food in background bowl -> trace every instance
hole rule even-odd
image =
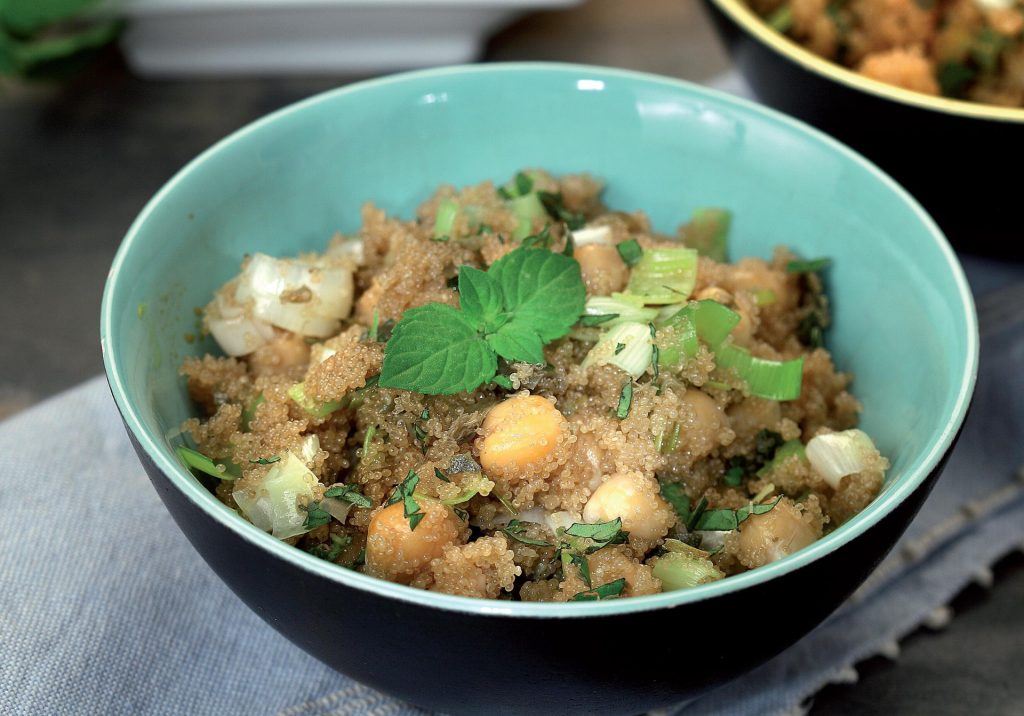
[[[748,0],[749,4],[775,29],[784,33],[819,55],[854,69],[864,76],[917,92],[1011,107],[1024,107],[1024,2],[1018,0],[785,0]]]
[[[860,406],[846,389],[851,377],[836,371],[822,340],[830,315],[820,275],[826,260],[804,261],[782,248],[770,260],[725,261],[730,213],[704,208],[672,237],[655,233],[644,213],[611,212],[600,203],[601,184],[585,174],[561,177],[532,170],[496,190],[489,181],[457,192],[446,186],[420,207],[415,221],[401,222],[368,204],[359,233],[335,237],[325,252],[287,260],[256,253],[205,309],[205,326],[229,357],[188,358],[183,365],[190,393],[209,418],[184,424],[201,451],[178,448],[186,464],[219,479],[215,494],[260,528],[326,560],[392,581],[457,595],[532,601],[573,601],[634,596],[696,586],[772,562],[807,546],[863,509],[880,491],[888,463],[856,424]]]

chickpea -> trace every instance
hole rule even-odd
[[[580,264],[582,277],[589,295],[606,295],[623,290],[627,284],[629,277],[629,270],[619,254],[615,246],[604,244],[588,244],[575,249],[574,257]]]
[[[442,556],[444,547],[458,542],[461,525],[459,519],[450,508],[438,502],[420,500],[419,504],[424,516],[414,530],[410,528],[410,519],[405,517],[403,502],[398,502],[376,512],[371,519],[368,529],[365,555],[367,571],[375,576],[407,584],[420,571],[428,567],[432,560]]]
[[[721,444],[720,433],[728,425],[728,419],[714,400],[700,390],[690,388],[681,399],[684,409],[684,419],[681,425],[680,436],[681,445],[696,458],[707,456],[717,445]]]
[[[815,526],[793,502],[784,498],[770,511],[761,515],[753,515],[735,532],[729,538],[730,547],[734,550],[738,560],[746,567],[751,568],[759,567],[793,553],[811,544],[821,536],[821,528]]]
[[[666,535],[673,521],[672,510],[660,496],[657,481],[637,472],[615,474],[600,485],[590,498],[583,511],[584,520],[589,523],[606,522],[620,517],[623,529],[633,537],[647,541],[653,541]]]
[[[518,479],[531,470],[540,466],[556,448],[567,423],[564,417],[550,401],[538,395],[516,395],[491,408],[482,424],[482,436],[478,441],[481,465],[486,473],[497,475],[510,479]]]

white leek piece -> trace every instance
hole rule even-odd
[[[852,429],[843,431],[820,435],[811,439],[806,446],[806,456],[814,470],[835,490],[843,477],[867,470],[885,470],[888,466],[888,461],[882,457],[869,436],[861,430]]]
[[[606,332],[588,354],[583,362],[583,366],[610,364],[618,366],[634,378],[640,378],[651,364],[653,351],[653,339],[649,325],[635,322],[626,322],[615,326]]]
[[[286,539],[309,531],[304,525],[307,517],[304,507],[315,499],[318,480],[299,457],[287,451],[279,462],[275,463],[256,486],[238,486],[232,493],[234,500],[242,512],[254,525],[280,539]]]

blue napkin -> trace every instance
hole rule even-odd
[[[99,377],[0,424],[0,714],[111,715],[193,714],[307,716],[400,716],[425,713],[351,681],[301,652],[257,618],[223,584],[191,548],[157,498],[131,448],[103,379]],[[672,714],[742,714],[789,713],[827,682],[854,677],[851,664],[876,653],[896,653],[898,640],[924,621],[942,615],[941,607],[971,580],[989,580],[988,566],[1024,542],[1024,488],[1018,468],[1024,460],[1024,376],[1024,269],[975,260],[967,265],[979,302],[983,330],[981,372],[972,413],[948,469],[907,534],[861,590],[829,620],[789,650],[742,679],[742,688],[728,685]]]

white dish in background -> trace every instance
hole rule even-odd
[[[130,65],[137,73],[148,77],[368,73],[465,62],[476,59],[490,34],[526,11],[574,6],[585,0],[108,0],[102,4],[102,14],[120,14],[130,22],[120,42]]]

